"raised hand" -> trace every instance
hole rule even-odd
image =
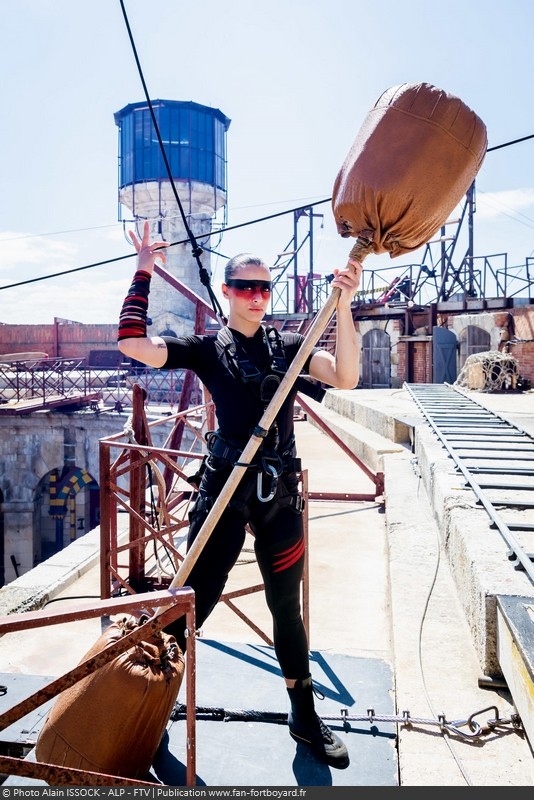
[[[142,269],[152,274],[156,260],[160,260],[163,265],[166,261],[166,256],[163,250],[169,246],[169,242],[159,241],[149,242],[150,226],[146,220],[143,229],[143,238],[140,240],[134,231],[129,231],[128,234],[135,248],[138,255],[137,264],[137,269]]]

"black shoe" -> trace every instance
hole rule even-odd
[[[298,681],[294,688],[288,690],[291,705],[291,709],[288,715],[288,723],[290,734],[295,741],[304,743],[310,746],[314,754],[332,766],[343,768],[348,766],[349,760],[348,750],[339,737],[323,722],[314,710],[313,689],[310,676],[302,681]]]

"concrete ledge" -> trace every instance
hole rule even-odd
[[[524,728],[530,741],[534,742],[534,603],[531,597],[498,598],[497,621],[499,662],[511,691]]]
[[[499,532],[491,528],[488,514],[476,504],[476,497],[471,489],[466,486],[463,476],[455,470],[455,464],[427,426],[421,426],[416,429],[415,449],[422,478],[455,581],[456,589],[472,634],[473,641],[482,669],[486,675],[502,676],[498,655],[497,634],[497,597],[520,595],[534,597],[534,588],[525,574],[512,568],[507,556],[507,545]]]
[[[367,463],[382,464],[386,485],[386,516],[389,536],[394,537],[403,530],[409,538],[414,525],[437,531],[446,555],[459,604],[462,609],[482,673],[501,678],[503,673],[499,658],[498,639],[498,598],[521,596],[534,599],[534,588],[525,573],[512,569],[507,556],[507,545],[498,531],[491,528],[487,513],[476,504],[476,497],[444,448],[424,420],[408,392],[403,390],[329,390],[324,398],[321,414],[329,423],[334,412],[335,431],[346,444]],[[411,456],[405,447],[405,456],[381,445],[383,438],[412,445],[415,455]],[[413,480],[416,473],[422,482],[420,502],[415,496]],[[499,407],[498,398],[490,397],[484,405]],[[366,450],[378,447],[374,459]],[[525,400],[513,398],[514,407]],[[433,524],[429,524],[428,513],[432,516]]]
[[[33,610],[37,610],[84,574],[97,563],[100,557],[100,527],[89,532],[28,572],[0,589],[0,616],[16,613],[21,613]]]
[[[348,420],[352,420],[394,443],[410,444],[412,440],[412,432],[415,427],[422,422],[422,418],[415,404],[405,389],[396,390],[328,390],[323,401],[324,408],[333,410]],[[377,391],[380,395],[380,402],[377,404]]]
[[[347,417],[333,409],[307,400],[319,416],[349,449],[371,470],[375,473],[384,471],[384,459],[385,454],[407,452],[405,447],[355,421],[352,417]],[[308,415],[308,419],[311,424],[317,424],[311,415]],[[341,403],[342,408],[347,407]]]

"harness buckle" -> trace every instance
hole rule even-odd
[[[303,512],[305,508],[305,500],[303,496],[299,494],[298,494],[294,496],[294,498],[293,503],[296,511],[299,513]]]

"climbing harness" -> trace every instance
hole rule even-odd
[[[257,387],[257,395],[267,408],[288,368],[283,341],[278,330],[273,325],[262,328],[264,340],[269,353],[269,364],[268,371],[261,371],[250,358],[243,347],[238,348],[235,340],[229,328],[225,326],[218,331],[217,339],[221,347],[228,368],[234,376]],[[303,376],[299,374],[295,383],[297,390],[319,402],[324,398],[325,390],[319,385],[313,384]]]
[[[300,460],[293,458],[294,446],[294,436],[281,454],[279,450],[278,427],[275,420],[269,431],[264,434],[264,440],[253,462],[246,464],[240,463],[242,448],[226,441],[218,431],[208,433],[206,439],[209,453],[204,468],[215,471],[227,463],[257,470],[256,493],[259,502],[268,503],[275,497],[279,478],[284,471],[296,471],[301,469]],[[217,340],[222,349],[221,355],[229,371],[251,389],[256,400],[260,402],[263,411],[267,408],[280,384],[281,378],[287,373],[287,363],[282,339],[275,327],[262,328],[263,339],[269,358],[263,370],[256,365],[242,346],[235,339],[227,326],[218,331]]]
[[[273,327],[261,328],[263,338],[269,357],[269,364],[262,370],[253,362],[243,346],[236,341],[229,328],[225,326],[217,332],[217,341],[221,346],[225,364],[234,377],[236,377],[252,388],[256,397],[266,406],[272,398],[282,378],[287,371],[287,363],[282,340],[277,330]]]
[[[274,450],[261,448],[252,461],[246,464],[240,462],[242,448],[231,444],[217,431],[211,431],[206,434],[208,453],[203,462],[203,467],[195,477],[204,470],[215,472],[230,465],[245,467],[249,470],[257,471],[256,488],[256,494],[259,501],[265,503],[269,502],[275,497],[278,485],[278,480],[284,472],[301,472],[301,459],[293,456],[295,441],[296,437],[292,436],[287,447],[281,452]],[[304,499],[298,495],[291,497],[290,505],[294,506],[297,511],[302,511],[304,506]]]

